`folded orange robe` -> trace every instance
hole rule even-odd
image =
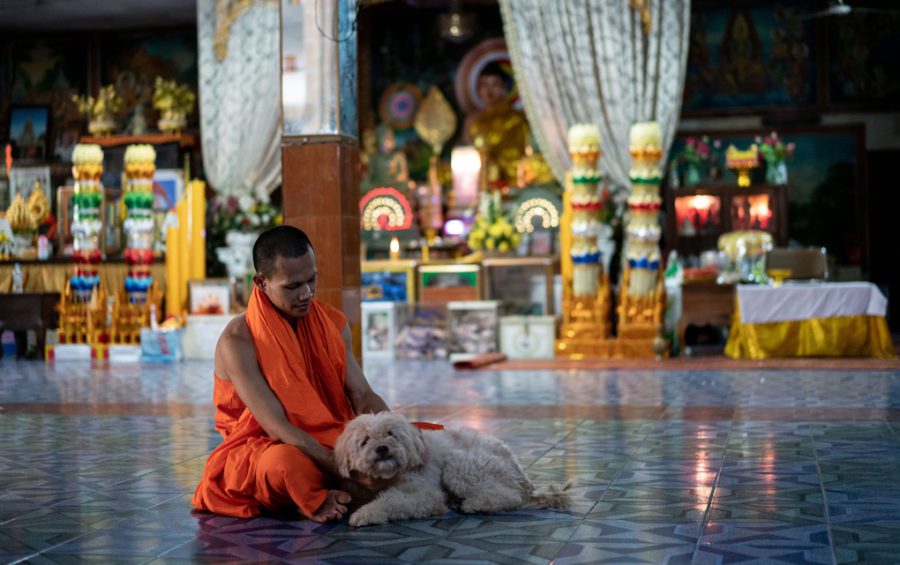
[[[313,300],[306,316],[294,327],[281,316],[263,293],[254,288],[246,313],[246,319],[255,347],[261,371],[283,407],[288,420],[331,450],[345,425],[355,415],[345,392],[345,344],[340,334],[347,320],[341,312],[332,307]],[[198,509],[238,517],[253,517],[264,511],[295,505],[309,517],[326,499],[329,480],[310,459],[296,447],[281,443],[269,437],[237,395],[231,382],[215,379],[214,398],[216,405],[215,425],[225,439],[209,456],[202,478],[193,498],[193,505]]]

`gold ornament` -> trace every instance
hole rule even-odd
[[[7,220],[14,233],[31,232],[34,228],[26,203],[21,193],[17,193],[7,211]]]
[[[451,138],[457,127],[458,120],[456,114],[440,90],[433,85],[429,90],[416,115],[414,125],[417,132],[422,139],[430,145],[435,155],[439,155],[445,143]]]
[[[44,223],[49,215],[50,209],[49,203],[41,187],[40,182],[36,181],[27,203],[27,208],[33,228],[31,229],[36,229]]]

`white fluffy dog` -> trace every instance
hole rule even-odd
[[[482,435],[471,429],[421,431],[397,413],[363,414],[348,424],[336,444],[335,456],[339,473],[347,479],[359,473],[371,479],[386,480],[389,486],[350,515],[349,524],[355,527],[444,514],[449,506],[464,513],[497,512],[530,508],[566,508],[570,502],[566,489],[553,486],[537,489],[530,480],[509,448],[496,438]]]

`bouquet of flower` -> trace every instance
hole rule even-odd
[[[777,133],[774,131],[764,138],[757,136],[755,139],[759,152],[763,160],[768,164],[777,164],[785,161],[792,156],[796,146],[793,142],[785,144],[779,137]]]
[[[700,166],[709,160],[711,151],[708,137],[704,136],[700,138],[688,137],[685,141],[685,146],[678,158],[683,163],[696,166]]]
[[[224,234],[232,231],[251,232],[260,232],[280,224],[282,220],[282,213],[268,201],[259,200],[249,195],[239,197],[231,196],[223,200],[214,197],[209,207],[209,223],[211,230],[219,234]]]
[[[72,96],[72,100],[77,107],[79,113],[86,114],[91,120],[106,120],[110,119],[121,111],[123,107],[123,100],[116,92],[114,85],[108,85],[101,88],[96,98],[89,96]]]
[[[179,85],[173,80],[165,80],[161,77],[157,76],[155,82],[155,88],[153,96],[153,105],[163,116],[176,115],[185,115],[190,113],[194,107],[196,96],[187,85]]]
[[[478,212],[474,226],[468,237],[468,245],[474,251],[486,250],[504,252],[511,251],[518,247],[520,240],[520,236],[512,222],[503,214],[499,191],[492,194],[482,194]]]

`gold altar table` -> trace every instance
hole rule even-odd
[[[736,300],[736,308],[725,353],[732,358],[757,359],[792,357],[869,357],[894,358],[895,354],[885,317],[886,301],[877,288],[870,283],[823,283],[810,285],[786,285],[782,287],[751,287],[739,285]]]
[[[12,279],[13,267],[16,262],[20,264],[24,277],[24,292],[29,293],[44,293],[53,292],[62,293],[67,282],[74,272],[74,265],[70,260],[62,259],[53,259],[45,261],[24,260],[14,261],[0,261],[0,293],[8,293],[12,291]],[[108,261],[98,264],[97,269],[104,288],[108,293],[124,288],[124,281],[128,271],[128,267],[123,261]],[[150,272],[161,291],[165,293],[165,268],[164,259],[160,258],[150,267]]]

